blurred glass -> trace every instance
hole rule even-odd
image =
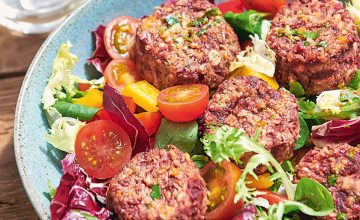
[[[45,33],[50,31],[57,27],[69,13],[76,8],[86,0],[0,0],[0,24],[12,30],[26,34],[34,34]]]

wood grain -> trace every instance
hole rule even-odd
[[[1,47],[0,54],[0,77],[2,78],[6,77],[10,75],[21,75],[25,73],[34,56],[36,52],[39,48],[46,37],[46,35],[22,35],[11,32],[0,26],[0,43]]]
[[[15,161],[13,145],[13,121],[17,98],[23,78],[23,76],[16,77],[1,79],[0,80],[1,89],[0,87],[0,219],[39,219],[35,212],[27,197],[21,182],[16,165]]]

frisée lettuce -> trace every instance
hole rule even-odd
[[[65,95],[65,97],[67,92],[71,95],[75,95],[74,86],[74,81],[72,75],[72,71],[75,65],[79,61],[76,55],[70,53],[70,49],[73,45],[69,42],[68,42],[61,45],[58,52],[53,64],[52,74],[45,88],[42,99],[43,107],[46,110],[50,108],[54,105],[57,100],[57,96]]]
[[[67,117],[61,117],[56,120],[51,126],[50,133],[46,135],[47,141],[51,144],[56,148],[63,151],[70,153],[74,153],[74,147],[75,141],[77,134],[81,127],[85,125],[85,123],[73,118]]]

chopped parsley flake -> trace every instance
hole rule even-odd
[[[338,212],[336,218],[338,220],[347,220],[348,218],[348,216],[344,213]]]
[[[313,32],[309,31],[304,31],[306,32],[301,33],[303,37],[312,39],[314,40],[318,38],[320,34],[320,31]]]
[[[152,186],[152,193],[151,191],[150,195],[153,200],[160,199],[161,197],[161,192],[160,188],[158,184],[156,184]]]
[[[309,46],[310,44],[310,42],[306,41],[304,42],[304,46]]]
[[[325,48],[328,46],[326,41],[320,41],[317,45],[322,47]]]
[[[199,30],[199,31],[195,34],[199,37],[206,33],[206,29],[202,28],[204,29]]]
[[[337,180],[337,178],[336,174],[333,174],[329,176],[327,180],[327,181],[330,186],[334,186]]]
[[[222,14],[218,8],[212,8],[208,10],[205,12],[205,17],[210,18],[208,17],[220,15]]]
[[[348,156],[350,160],[354,160],[355,156],[355,148],[352,148],[349,152]]]
[[[168,25],[171,26],[179,23],[179,20],[171,14],[167,16],[166,15],[165,19]]]

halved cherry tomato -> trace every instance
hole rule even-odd
[[[141,80],[141,78],[137,71],[134,61],[128,58],[121,58],[114,60],[109,63],[104,72],[104,80],[119,91],[121,92],[124,88],[127,85],[135,82]]]
[[[205,165],[201,171],[201,173],[207,183],[207,187],[210,193],[208,195],[209,203],[207,212],[204,219],[228,219],[234,216],[238,211],[242,209],[244,204],[242,200],[241,200],[234,204],[235,188],[236,183],[241,175],[241,170],[235,165],[230,162],[224,160],[220,164],[216,164],[212,161]]]
[[[274,15],[275,14],[286,4],[286,0],[244,0],[243,2],[246,8],[249,9],[254,9],[261,12],[268,12]]]
[[[78,83],[78,90],[81,91],[86,91],[90,88],[90,84],[88,83]]]
[[[168,119],[175,122],[186,122],[191,121],[201,116],[205,110],[208,104],[209,100],[209,90],[208,86],[201,84],[193,84],[191,85],[182,85],[170,87],[166,89],[161,91],[158,97],[158,104],[160,112]]]
[[[134,114],[136,110],[136,105],[132,98],[130,97],[123,96],[125,102],[128,108],[132,114]]]
[[[136,30],[138,26],[138,19],[128,16],[120,16],[109,23],[106,27],[104,35],[104,41],[106,50],[111,58],[115,59],[120,58],[128,57],[132,51],[134,47],[135,41]]]
[[[270,205],[277,204],[281,202],[282,201],[287,200],[287,198],[283,196],[273,192],[269,190],[258,190],[258,192],[263,193],[259,195],[256,197],[260,197],[265,199],[268,200]]]
[[[253,76],[258,78],[268,83],[273,89],[277,90],[279,87],[279,85],[274,77],[270,77],[260,72],[255,71],[247,67],[243,67],[236,70],[235,71],[233,75],[234,76]]]
[[[224,14],[227,12],[232,11],[234,13],[240,13],[244,11],[245,10],[243,2],[240,0],[230,0],[221,3],[217,5],[221,12]]]
[[[114,122],[105,120],[99,120],[87,124],[79,130],[75,143],[75,153],[77,160],[82,168],[91,176],[101,179],[110,178],[117,174],[122,167],[128,162],[130,161],[132,150],[130,139],[124,129]]]
[[[86,106],[97,108],[101,108],[103,105],[103,92],[99,90],[92,88],[94,89],[89,89],[85,95],[86,96],[77,99],[73,99],[72,102],[72,103],[76,104],[80,104]]]
[[[135,116],[139,121],[145,128],[149,136],[150,136],[156,133],[160,125],[162,116],[159,112],[141,112],[143,113],[135,114]]]

